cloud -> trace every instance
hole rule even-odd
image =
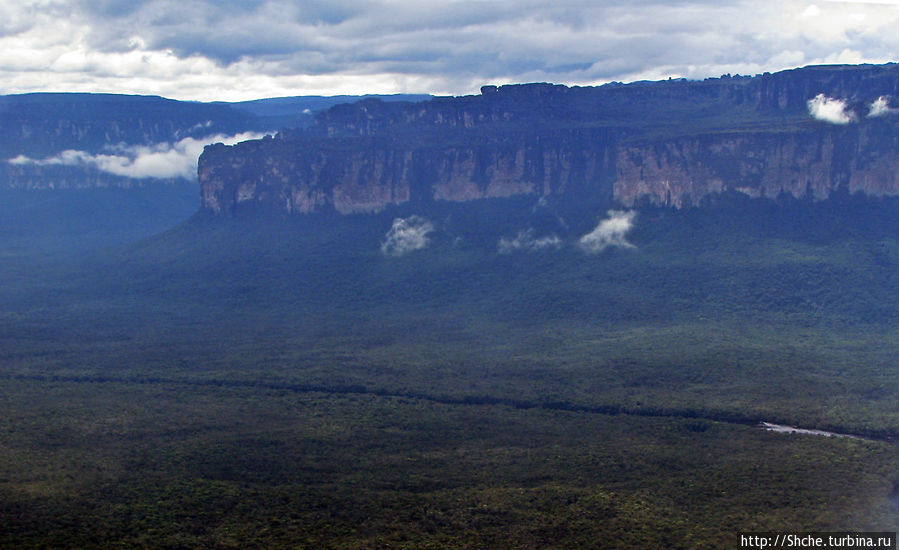
[[[864,4],[871,4],[894,5],[899,5],[899,0],[823,0],[829,2],[855,3]]]
[[[231,144],[252,139],[259,139],[263,135],[256,133],[244,133],[231,136],[215,135],[200,139],[192,138],[185,138],[173,143],[163,143],[146,146],[120,145],[107,147],[106,152],[97,154],[76,150],[66,150],[54,156],[42,159],[34,159],[21,155],[6,161],[14,165],[26,165],[49,166],[54,165],[91,167],[114,175],[137,179],[155,178],[164,179],[179,178],[192,179],[196,177],[197,161],[205,146],[211,143],[221,142]]]
[[[897,112],[899,109],[891,108],[889,104],[889,97],[885,96],[881,96],[870,104],[867,117],[871,118],[889,115]]]
[[[398,257],[413,251],[425,248],[429,245],[430,241],[427,235],[435,230],[430,220],[414,215],[407,218],[398,218],[394,219],[392,226],[381,243],[381,253],[387,256]]]
[[[499,240],[497,248],[500,254],[508,254],[517,251],[533,251],[542,250],[550,248],[560,248],[564,242],[555,234],[534,239],[534,231],[530,229],[526,231],[519,231],[518,235],[513,239],[508,239],[504,237]]]
[[[847,124],[854,121],[856,117],[852,111],[848,111],[846,102],[842,100],[828,97],[822,93],[807,101],[807,105],[811,116],[816,119],[835,124]]]
[[[752,74],[810,64],[855,60],[876,63],[892,60],[899,49],[899,8],[875,3],[817,2],[812,10],[808,2],[771,0],[611,1],[567,0],[556,2],[497,0],[437,0],[425,3],[408,0],[244,0],[178,2],[171,0],[32,0],[0,4],[0,92],[57,91],[95,91],[157,94],[178,99],[239,100],[288,95],[359,93],[429,92],[440,94],[474,93],[482,84],[536,81],[583,84],[675,77],[702,78],[729,73]]]
[[[632,227],[633,221],[636,216],[636,211],[627,211],[609,210],[607,219],[601,221],[594,230],[582,237],[579,242],[582,249],[589,253],[597,253],[609,247],[632,248],[636,247],[625,239],[626,235]]]

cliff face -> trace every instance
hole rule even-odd
[[[730,189],[757,197],[791,196],[824,199],[838,189],[875,195],[899,195],[898,117],[888,110],[875,119],[865,117],[873,102],[899,96],[899,66],[815,67],[753,77],[725,77],[698,82],[672,81],[576,88],[544,84],[484,87],[480,96],[441,98],[421,103],[385,103],[373,100],[335,107],[319,116],[309,130],[283,131],[273,139],[209,147],[200,158],[199,173],[204,208],[220,215],[231,215],[245,208],[265,207],[296,214],[331,209],[344,213],[373,212],[395,204],[470,200],[521,195],[554,195],[611,206],[648,202],[679,207],[699,204],[709,197]],[[820,94],[842,101],[846,111],[855,113],[855,122],[839,125],[813,119],[807,102]]]
[[[265,133],[290,125],[309,126],[312,121],[312,113],[343,102],[349,103],[363,98],[353,96],[276,98],[237,103],[202,103],[170,100],[159,97],[108,94],[60,93],[38,93],[34,94],[0,96],[0,189],[62,189],[141,186],[146,183],[184,183],[194,179],[197,149],[192,141],[203,143],[212,136],[228,136],[247,133]],[[174,166],[188,169],[165,175],[164,165]],[[384,101],[400,101],[407,96],[383,96]],[[417,100],[428,96],[408,96]],[[136,169],[126,170],[122,166],[130,166]]]
[[[400,146],[364,138],[345,140],[338,149],[317,140],[298,142],[273,139],[244,143],[230,147],[219,145],[207,147],[200,159],[199,170],[203,207],[215,213],[229,215],[244,206],[261,204],[291,213],[307,213],[331,207],[343,214],[379,211],[388,206],[410,202],[459,201],[527,195],[541,196],[574,191],[592,193],[596,199],[611,199],[611,188],[604,184],[614,178],[615,153],[612,135],[606,131],[555,133],[555,139],[545,139],[541,136],[520,137],[513,141],[459,145]]]
[[[844,127],[827,126],[822,123],[790,132],[726,133],[687,137],[641,144],[621,145],[618,150],[614,196],[621,204],[630,206],[641,200],[655,204],[681,207],[700,204],[707,197],[726,191],[737,191],[753,197],[776,198],[783,195],[822,200],[839,190],[876,196],[899,195],[899,133],[893,121],[878,120]]]
[[[231,155],[229,148],[219,145],[207,148],[199,172],[204,207],[217,213],[226,212],[243,202],[253,201],[273,204],[287,212],[308,213],[329,204],[342,213],[362,212],[380,208],[387,204],[409,201],[412,183],[409,176],[411,160],[410,155],[395,151],[368,148],[343,152],[302,150],[290,155],[268,155],[258,152],[265,149],[264,145],[251,149],[241,156]],[[318,182],[329,182],[328,188]]]

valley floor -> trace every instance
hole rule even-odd
[[[435,238],[432,247],[398,258],[383,256],[378,245],[394,215],[353,217],[341,222],[194,219],[162,233],[150,223],[143,234],[100,232],[96,241],[72,239],[82,248],[58,247],[60,231],[40,235],[0,231],[0,382],[0,547],[7,548],[579,548],[738,548],[740,531],[896,531],[899,511],[893,500],[899,476],[899,447],[885,440],[899,436],[899,228],[895,227],[896,204],[846,206],[842,219],[825,205],[780,211],[640,212],[628,238],[635,246],[589,255],[576,248],[497,254],[497,235],[515,235],[518,216],[477,231],[495,236],[476,243],[474,233]],[[756,426],[761,421],[862,435],[876,440],[775,433]]]

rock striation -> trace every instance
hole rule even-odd
[[[643,200],[656,204],[681,207],[701,204],[707,197],[727,191],[736,191],[754,197],[776,198],[786,195],[796,198],[826,199],[839,190],[875,196],[899,195],[899,133],[894,121],[878,120],[839,127],[816,125],[784,132],[764,131],[722,132],[635,144],[622,144],[617,151],[614,197],[620,204],[631,206]]]
[[[205,148],[198,167],[203,209],[222,216],[262,208],[297,214],[331,210],[346,214],[378,211],[399,204],[430,204],[516,196],[555,197],[607,206],[649,204],[684,207],[701,204],[728,190],[771,199],[784,195],[821,200],[842,191],[879,196],[899,194],[899,116],[893,113],[899,102],[899,64],[847,66],[818,66],[750,77],[728,75],[702,81],[676,80],[584,87],[537,84],[483,87],[480,95],[434,99],[417,103],[366,101],[334,107],[318,115],[310,128],[283,131],[273,138]],[[815,102],[829,101],[829,112],[840,111],[846,120],[829,121],[814,109]]]

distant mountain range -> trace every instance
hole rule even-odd
[[[388,103],[374,99],[334,107],[318,115],[310,127],[282,132],[273,138],[207,148],[198,165],[204,208],[217,215],[232,215],[260,209],[294,213],[335,210],[340,213],[371,212],[398,205],[429,205],[478,199],[528,196],[600,208],[653,204],[680,207],[703,204],[732,193],[771,198],[823,199],[836,194],[899,195],[899,116],[899,64],[849,66],[817,66],[751,77],[727,75],[702,81],[675,80],[583,87],[537,84],[483,87],[480,96],[437,98],[418,103]]]
[[[178,101],[152,96],[70,93],[37,93],[33,94],[0,96],[0,188],[38,189],[53,188],[129,187],[153,180],[169,182],[180,179],[196,180],[196,158],[204,145],[217,140],[231,141],[256,137],[282,129],[308,126],[316,113],[337,104],[375,97],[383,101],[420,100],[430,97],[421,95],[371,96],[306,96],[275,98],[234,103],[205,103]]]
[[[392,206],[427,207],[443,203],[520,196],[576,205],[591,210],[649,204],[682,207],[705,204],[735,193],[767,198],[824,199],[836,194],[899,195],[899,64],[847,66],[817,66],[754,76],[727,75],[702,81],[673,80],[574,88],[542,83],[483,87],[480,95],[457,97],[410,95],[383,96],[287,97],[235,103],[179,102],[158,97],[99,94],[31,94],[0,97],[0,187],[10,189],[129,187],[150,182],[200,182],[202,209],[221,216],[253,211],[358,213],[380,211]]]
[[[899,281],[899,117],[899,65],[809,68],[757,76],[575,87],[535,84],[492,87],[469,97],[287,98],[237,104],[186,103],[151,97],[43,93],[0,98],[0,404],[0,548],[221,547],[298,548],[734,548],[740,532],[896,532],[899,521]],[[863,436],[857,439],[768,432],[758,422]]]

